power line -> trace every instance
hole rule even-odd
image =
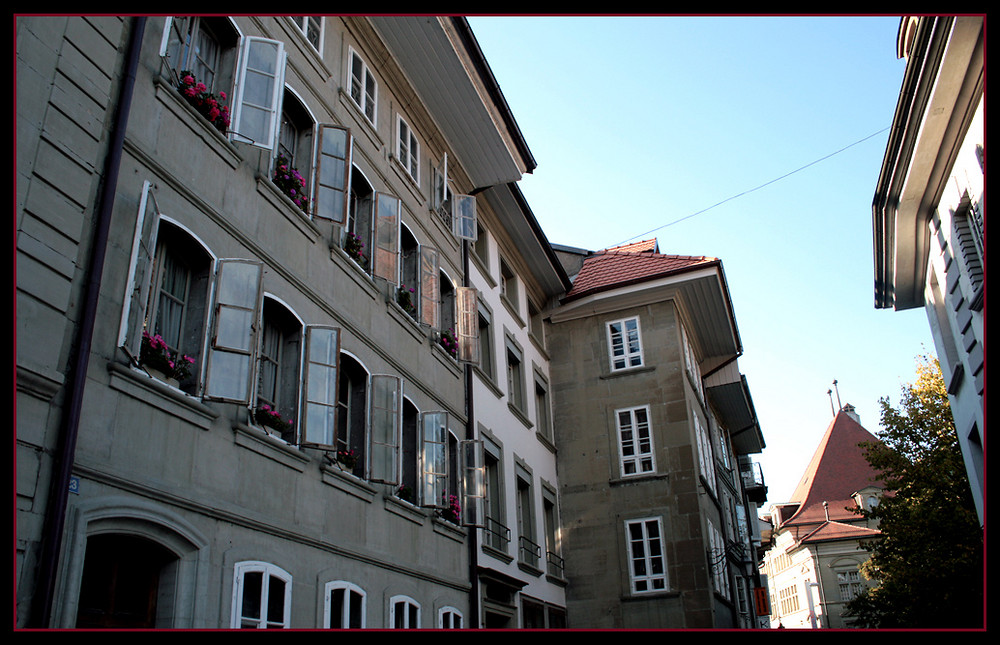
[[[628,242],[702,214],[723,204],[761,189],[828,159],[887,131],[890,127],[886,127],[878,131],[862,138],[835,151],[806,164],[798,168],[755,187],[731,196],[705,208],[668,223],[626,239],[617,245],[624,244]]]

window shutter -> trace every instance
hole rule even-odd
[[[215,290],[213,334],[208,359],[205,398],[250,404],[250,391],[252,360],[256,346],[257,324],[259,317],[262,264],[258,261],[235,259],[219,259]]]
[[[133,239],[129,271],[119,332],[119,344],[133,362],[138,362],[146,310],[148,302],[159,221],[159,213],[150,181],[144,181]]]
[[[447,153],[444,153],[441,166],[433,168],[432,205],[432,210],[439,211],[446,206],[447,196],[447,168],[448,160]]]
[[[285,56],[282,41],[246,36],[241,43],[234,102],[233,135],[246,140],[251,145],[269,150],[274,148],[283,87]]]
[[[456,327],[458,344],[458,359],[463,362],[475,364],[479,364],[480,360],[478,291],[474,288],[468,287],[458,287],[456,295],[458,318]]]
[[[420,500],[421,505],[426,507],[443,508],[447,506],[448,454],[447,444],[448,434],[448,413],[443,411],[421,413],[420,447],[421,465]]]
[[[307,326],[305,384],[303,391],[303,408],[300,444],[336,450],[336,429],[340,344],[340,328],[317,326]]]
[[[397,263],[399,240],[399,221],[400,199],[394,196],[386,193],[377,193],[376,198],[373,253],[373,275],[384,279],[394,284],[398,281]]]
[[[439,306],[440,296],[440,273],[439,254],[437,250],[431,247],[421,246],[420,251],[420,265],[419,276],[420,284],[419,322],[428,325],[433,328],[438,328],[440,324],[440,310]]]
[[[315,216],[341,224],[346,221],[347,203],[347,192],[350,185],[350,178],[352,154],[352,138],[349,129],[331,125],[320,125],[319,130],[319,144],[317,149]]]
[[[452,229],[455,236],[460,239],[464,239],[475,242],[477,238],[477,223],[476,200],[473,195],[452,195]]]
[[[400,378],[392,375],[372,375],[371,380],[369,451],[369,480],[392,485],[398,484],[401,420],[402,382]]]
[[[462,475],[462,524],[466,526],[485,527],[485,456],[483,442],[479,440],[462,440],[460,444],[460,448]]]

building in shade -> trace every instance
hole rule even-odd
[[[984,523],[985,365],[984,326],[985,304],[985,152],[984,101],[985,33],[983,16],[903,16],[897,40],[897,57],[907,60],[904,77],[873,202],[875,307],[899,310],[924,307],[948,393],[955,424],[980,522]]]

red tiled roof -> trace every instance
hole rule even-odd
[[[834,521],[824,523],[800,540],[800,542],[814,542],[875,537],[881,535],[879,530],[857,525],[848,524]]]
[[[879,441],[876,437],[860,425],[850,414],[841,410],[830,424],[792,496],[792,501],[799,504],[798,511],[788,520],[788,524],[826,521],[828,512],[830,520],[856,520],[860,517],[848,509],[857,506],[850,495],[865,487],[872,485],[882,487],[876,472],[866,460],[858,443]],[[823,502],[827,502],[827,508],[823,509]]]
[[[654,252],[657,247],[655,239],[647,241],[614,247],[599,252],[587,258],[573,282],[573,286],[564,299],[569,300],[616,287],[662,277],[694,268],[719,263],[717,258],[702,256],[667,255]]]

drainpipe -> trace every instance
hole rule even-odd
[[[469,539],[470,614],[470,626],[481,628],[481,614],[479,606],[478,548],[478,528],[470,526]],[[476,435],[474,408],[473,370],[471,363],[464,366],[467,423],[466,432],[467,439],[474,439]],[[462,247],[463,277],[463,286],[467,287],[471,286],[469,279],[469,240],[463,240]]]
[[[62,416],[59,443],[56,447],[53,476],[49,493],[31,616],[28,623],[35,627],[48,627],[51,619],[57,567],[62,543],[71,472],[73,464],[94,329],[115,193],[121,162],[123,145],[146,19],[139,17],[132,20],[116,114],[110,133],[110,142],[95,206],[96,219],[89,261],[82,313],[77,334],[75,350],[71,356],[69,365],[70,383]]]

